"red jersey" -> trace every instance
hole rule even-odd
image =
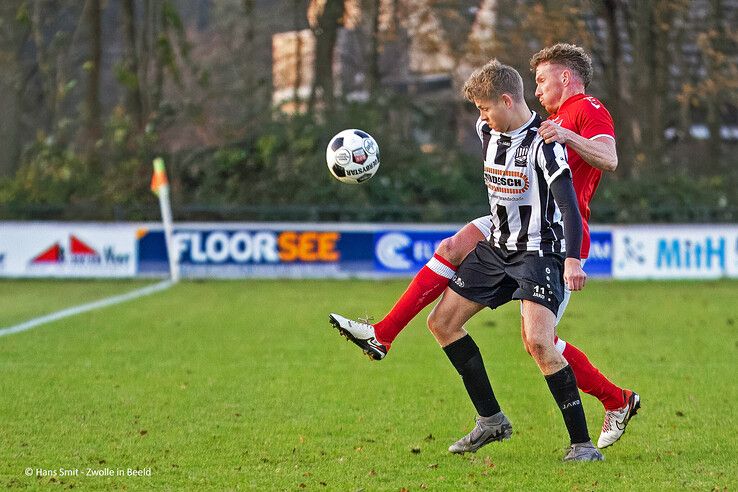
[[[615,138],[614,125],[611,115],[599,100],[585,94],[577,94],[569,98],[564,102],[556,113],[550,115],[548,119],[553,121],[564,128],[568,129],[589,140],[602,136]],[[590,250],[590,234],[588,222],[590,215],[589,203],[594,195],[601,178],[602,171],[588,164],[572,148],[567,148],[568,163],[572,173],[573,184],[576,192],[580,213],[582,218],[583,232],[581,252],[581,258],[587,258]]]

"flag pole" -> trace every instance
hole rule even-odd
[[[170,190],[165,168],[164,161],[160,156],[153,160],[154,173],[152,177],[151,188],[154,193],[158,195],[163,223],[167,253],[169,261],[170,274],[172,282],[178,282],[180,278],[180,274],[178,260],[179,255],[174,246],[173,231],[173,221],[170,200]]]

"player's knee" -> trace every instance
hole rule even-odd
[[[457,329],[453,324],[451,319],[440,312],[434,309],[430,314],[427,320],[427,326],[430,331],[439,342],[441,342],[451,337],[456,333]]]
[[[430,332],[435,335],[442,330],[443,325],[443,321],[442,321],[440,316],[435,309],[428,315],[427,321],[427,325]]]
[[[428,329],[435,335],[438,336],[446,335],[450,331],[451,325],[450,321],[447,317],[435,310],[430,313],[428,317],[427,322]]]
[[[468,253],[468,251],[464,251],[460,241],[458,241],[454,235],[453,237],[446,238],[441,241],[436,249],[435,253],[442,257],[454,265],[460,264]]]
[[[552,341],[537,334],[529,334],[524,340],[525,345],[528,352],[534,359],[539,360],[544,359],[549,356],[554,348]]]
[[[544,344],[539,341],[529,342],[526,346],[528,352],[534,359],[538,360],[544,358],[547,352],[547,348]]]
[[[442,257],[448,261],[454,264],[452,260],[453,255],[451,248],[451,238],[444,238],[438,245],[434,253]]]

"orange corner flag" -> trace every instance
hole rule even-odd
[[[151,184],[151,191],[158,195],[159,191],[162,186],[168,185],[168,181],[165,169],[164,160],[160,157],[156,157],[153,161],[154,172],[152,177]]]

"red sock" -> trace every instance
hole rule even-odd
[[[572,368],[577,381],[577,385],[582,391],[599,399],[606,410],[615,410],[625,406],[623,390],[610,381],[593,365],[582,351],[570,343],[557,338],[555,340],[558,349],[563,342],[565,346],[562,354]]]
[[[447,286],[449,279],[453,277],[456,267],[438,254],[434,254],[433,258],[418,272],[409,285],[407,289],[396,303],[390,312],[379,322],[374,325],[377,340],[389,347],[396,337],[413,318],[424,308],[440,296]]]

